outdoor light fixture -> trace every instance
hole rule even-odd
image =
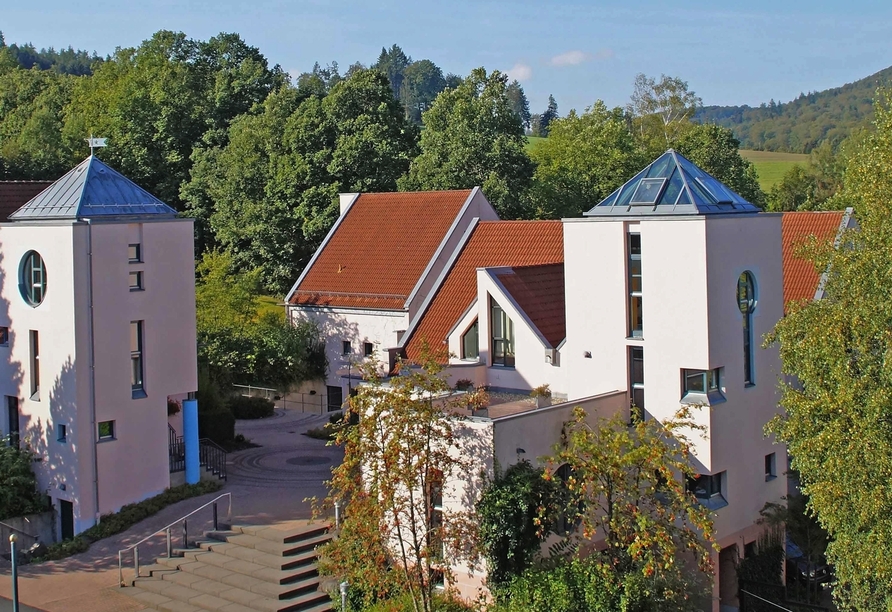
[[[518,447],[517,449],[516,447],[516,452],[518,455],[527,453],[526,452],[525,449]]]

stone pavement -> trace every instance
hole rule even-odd
[[[254,421],[237,421],[235,430],[262,447],[229,453],[228,481],[220,492],[179,502],[122,533],[94,544],[87,552],[59,561],[22,566],[19,573],[20,602],[47,612],[136,612],[144,609],[138,602],[126,596],[126,589],[118,589],[118,551],[176,520],[226,491],[232,494],[233,523],[276,524],[284,521],[311,517],[311,506],[303,499],[315,496],[322,497],[327,493],[323,483],[329,476],[331,467],[342,461],[341,449],[326,446],[325,442],[302,435],[306,430],[327,423],[327,415],[315,415],[278,409],[272,418]],[[159,536],[139,548],[141,565],[148,565],[165,551],[165,538]],[[209,508],[189,521],[189,534],[211,529],[211,513]],[[8,565],[0,567],[0,598],[10,596],[11,588]],[[132,555],[125,559],[124,580],[129,581],[133,575]],[[225,521],[226,506],[220,509],[220,519]],[[1,599],[0,611],[5,610]]]

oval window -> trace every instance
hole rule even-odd
[[[45,296],[46,288],[46,271],[43,259],[36,251],[29,251],[25,255],[22,261],[20,275],[20,286],[22,295],[26,302],[35,307],[41,304]]]
[[[750,271],[745,271],[739,277],[737,287],[737,292],[738,304],[740,311],[744,314],[753,313],[756,303],[755,296],[755,288],[753,276]]]

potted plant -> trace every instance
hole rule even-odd
[[[543,384],[531,390],[530,396],[536,400],[537,408],[547,407],[551,405],[551,401],[552,393],[548,384]]]

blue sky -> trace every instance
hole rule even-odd
[[[755,104],[772,99],[787,101],[804,92],[842,85],[892,65],[892,2],[868,0],[787,0],[735,2],[581,1],[474,0],[398,1],[254,0],[250,1],[96,0],[86,3],[56,0],[8,3],[0,13],[0,28],[8,42],[32,42],[36,47],[70,45],[107,55],[117,47],[135,46],[158,29],[179,30],[194,38],[206,39],[222,31],[236,31],[274,63],[295,74],[309,69],[316,62],[337,61],[344,69],[353,62],[373,63],[382,47],[397,43],[414,59],[430,58],[446,72],[465,74],[477,66],[507,71],[522,82],[535,113],[544,109],[549,92],[555,95],[562,115],[571,108],[582,109],[600,98],[611,106],[627,102],[636,73],[658,76],[663,73],[684,78],[706,104]]]

